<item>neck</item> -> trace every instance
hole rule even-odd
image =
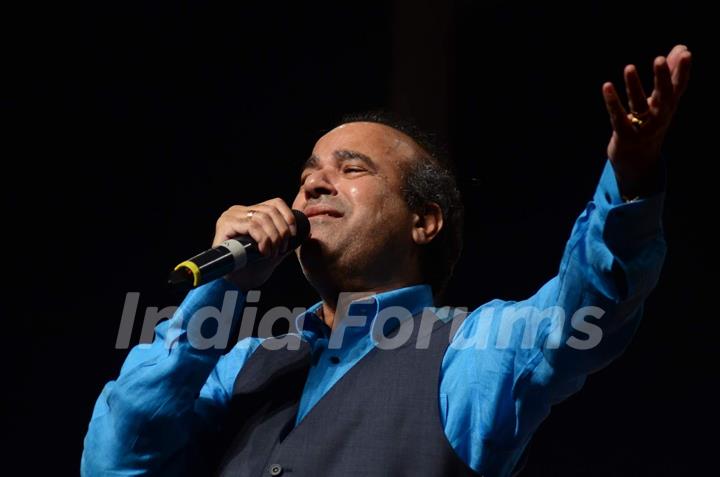
[[[322,318],[326,325],[333,329],[339,320],[335,318],[343,316],[351,302],[360,298],[383,292],[416,284],[423,283],[418,257],[414,255],[402,255],[396,252],[394,256],[389,254],[365,261],[363,267],[355,264],[332,264],[324,263],[319,266],[312,266],[312,262],[306,261],[304,271],[307,279],[323,300],[322,311]]]

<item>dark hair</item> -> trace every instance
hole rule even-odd
[[[421,256],[421,270],[424,280],[430,284],[436,297],[442,293],[452,275],[454,267],[460,256],[463,244],[463,228],[464,210],[456,179],[454,167],[445,148],[441,146],[436,136],[423,131],[414,123],[408,120],[383,111],[369,112],[344,116],[339,124],[355,122],[372,122],[391,127],[405,134],[414,140],[425,153],[414,158],[410,167],[403,172],[403,194],[409,208],[414,211],[422,212],[427,203],[437,203],[442,212],[444,225],[439,234],[423,250]]]

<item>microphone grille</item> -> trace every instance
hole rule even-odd
[[[293,208],[292,211],[295,217],[297,234],[291,238],[290,243],[290,248],[294,249],[304,242],[309,236],[310,232],[310,224],[308,219],[306,215],[302,212]]]

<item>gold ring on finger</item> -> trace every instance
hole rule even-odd
[[[630,120],[633,126],[639,129],[643,127],[647,122],[649,116],[649,112],[639,113],[631,110],[630,116]]]

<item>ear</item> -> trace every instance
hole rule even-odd
[[[419,245],[427,244],[433,240],[441,230],[443,226],[443,215],[440,206],[434,202],[430,202],[425,205],[421,213],[413,213],[413,222],[412,237],[414,242]]]

